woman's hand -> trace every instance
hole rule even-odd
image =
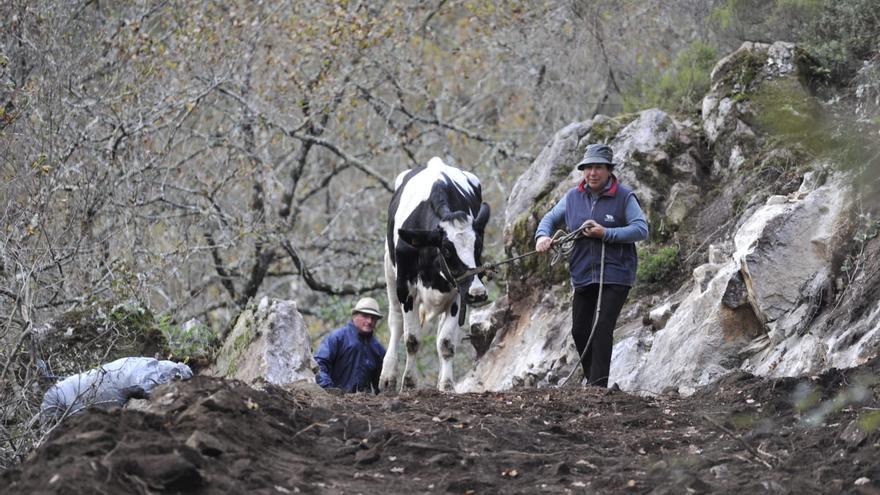
[[[601,239],[604,238],[605,229],[602,225],[597,223],[593,220],[586,220],[582,225],[583,232],[585,236],[593,238],[597,238]]]
[[[547,236],[540,236],[536,241],[535,250],[538,252],[544,252],[551,248],[552,243],[552,239]]]

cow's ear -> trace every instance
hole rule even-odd
[[[489,219],[490,213],[490,208],[488,204],[484,202],[482,204],[479,212],[473,223],[475,230],[482,233]]]
[[[418,248],[436,246],[440,246],[443,234],[441,231],[437,230],[405,229],[402,228],[397,230],[400,238],[414,247]]]

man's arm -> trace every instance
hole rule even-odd
[[[319,366],[320,370],[316,378],[316,382],[323,388],[335,388],[337,387],[332,378],[332,371],[336,361],[337,352],[339,345],[338,339],[332,333],[322,341],[314,357]]]

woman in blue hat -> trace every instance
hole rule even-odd
[[[572,312],[572,333],[588,385],[607,387],[612,352],[613,332],[617,319],[629,292],[636,279],[637,257],[635,243],[648,237],[648,225],[638,200],[630,188],[620,183],[614,174],[613,152],[610,146],[603,144],[592,144],[587,146],[583,159],[576,166],[584,173],[578,186],[571,189],[541,220],[536,232],[536,251],[547,251],[552,245],[551,232],[558,225],[564,223],[569,231],[583,230],[583,237],[577,239],[569,256],[569,267],[573,289]]]

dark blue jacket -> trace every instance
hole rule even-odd
[[[599,283],[600,277],[602,243],[605,243],[604,283],[632,286],[636,280],[637,256],[634,242],[648,238],[648,227],[644,215],[632,190],[622,184],[612,175],[602,194],[593,194],[582,180],[579,186],[571,189],[541,221],[535,237],[550,236],[552,228],[563,220],[568,230],[573,231],[580,227],[585,220],[592,219],[606,228],[604,239],[582,238],[576,242],[570,255],[569,264],[573,288]]]
[[[385,349],[379,341],[373,335],[367,336],[361,334],[350,320],[346,325],[331,332],[322,342],[314,357],[321,369],[315,381],[323,388],[339,388],[348,392],[365,391],[372,391],[378,394],[378,386]]]

